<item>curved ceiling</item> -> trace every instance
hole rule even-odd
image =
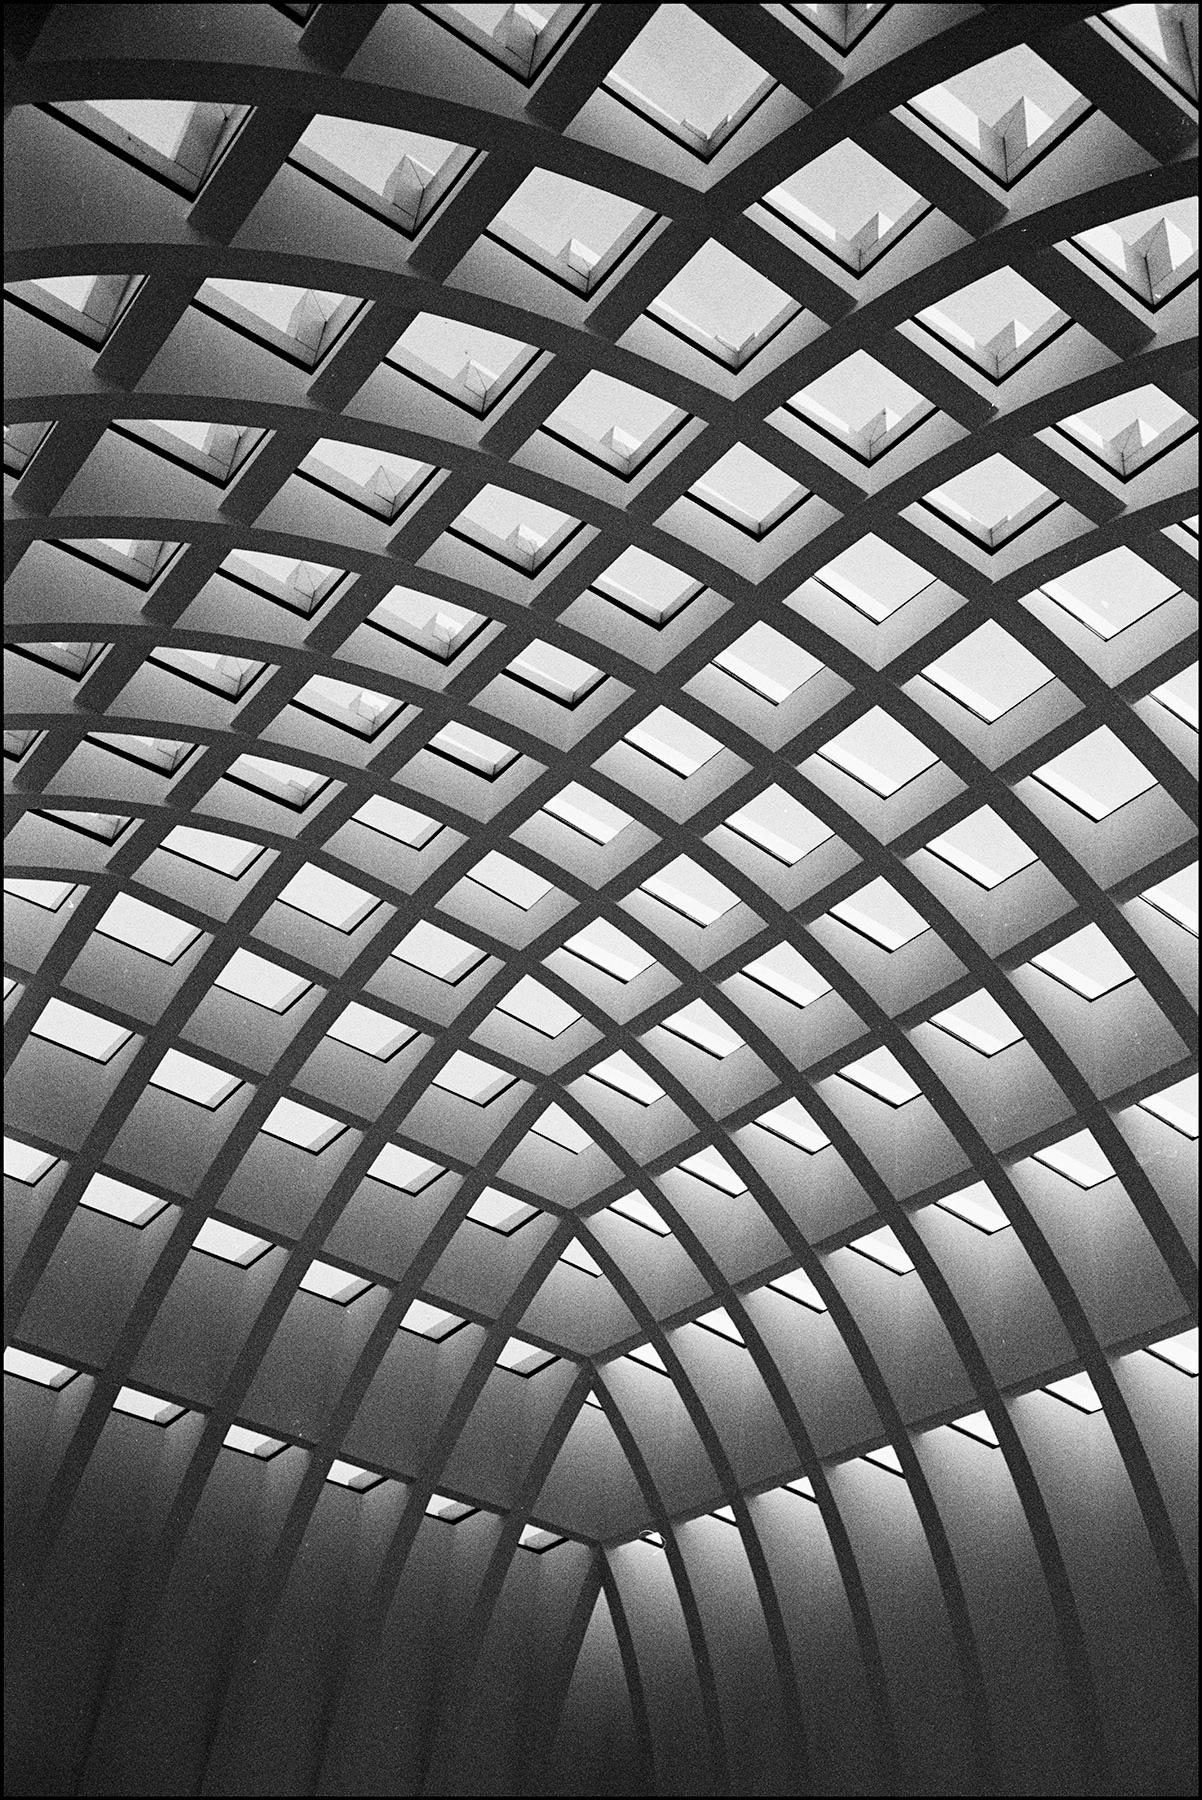
[[[17,9],[6,131],[7,1324],[17,1665],[11,1792],[1145,1792],[1187,1792],[1194,1561],[1186,1426],[1194,1403],[1195,650],[1196,14],[1177,6],[548,6],[65,6]]]

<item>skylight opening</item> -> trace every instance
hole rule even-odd
[[[476,416],[485,417],[541,353],[537,348],[473,324],[433,314],[418,313],[388,353],[388,363],[455,401]]]
[[[31,1034],[101,1064],[106,1064],[133,1038],[131,1031],[91,1012],[52,997],[46,1004],[31,1029]]]
[[[659,1237],[672,1236],[672,1229],[660,1216],[653,1206],[638,1192],[632,1192],[609,1203],[608,1210],[612,1211]]]
[[[730,370],[739,371],[802,310],[796,300],[711,238],[661,291],[648,308],[648,316],[673,334],[683,338]]]
[[[1102,1411],[1102,1403],[1090,1378],[1086,1373],[1082,1372],[1045,1384],[1044,1391],[1087,1415]]]
[[[424,746],[428,751],[490,781],[495,780],[518,761],[520,752],[501,742],[454,720],[439,730]]]
[[[997,384],[1007,379],[1071,326],[1071,318],[1014,269],[1006,265],[916,314],[914,322]]]
[[[379,1152],[368,1170],[368,1176],[400,1191],[416,1195],[439,1179],[445,1171],[443,1167],[396,1144],[386,1144]]]
[[[723,749],[722,743],[669,709],[661,706],[626,732],[623,740],[676,775],[688,779]]]
[[[295,812],[302,812],[330,786],[330,778],[318,772],[242,752],[226,771],[223,779],[282,804]]]
[[[830,907],[830,915],[887,951],[895,952],[930,928],[928,921],[883,878],[877,878],[845,900]]]
[[[770,1291],[779,1293],[817,1313],[825,1313],[829,1309],[816,1286],[804,1270],[798,1268],[775,1278],[767,1284]]]
[[[1142,1108],[1187,1137],[1197,1139],[1199,1135],[1199,1123],[1198,1076],[1195,1074],[1143,1098],[1139,1103]]]
[[[596,1260],[578,1239],[572,1238],[559,1257],[559,1262],[587,1275],[592,1278],[600,1278],[603,1272]]]
[[[138,735],[90,733],[86,741],[110,753],[124,758],[156,773],[172,778],[180,771],[196,750],[194,743]]]
[[[69,335],[94,348],[105,343],[144,279],[139,275],[109,275],[49,277],[4,285],[5,296],[19,306],[48,320]],[[25,439],[26,461],[34,454]]]
[[[971,1186],[936,1202],[939,1207],[985,1234],[990,1235],[1007,1228],[1011,1224],[1008,1216],[984,1182],[977,1182]]]
[[[433,1085],[483,1108],[516,1084],[517,1077],[465,1052],[456,1050],[433,1078]]]
[[[581,1017],[577,1010],[531,977],[523,976],[497,1004],[496,1010],[551,1039],[557,1038]]]
[[[983,807],[971,814],[949,830],[930,840],[926,847],[928,851],[966,876],[988,892],[1038,860],[1035,853],[990,807]]]
[[[688,497],[757,541],[761,540],[809,498],[809,491],[793,478],[742,443],[737,443],[688,489]]]
[[[215,980],[213,985],[281,1015],[286,1012],[312,985],[307,979],[249,951],[237,948]]]
[[[215,1110],[244,1084],[240,1078],[212,1065],[173,1049],[168,1049],[150,1078],[150,1085],[160,1088],[207,1110]]]
[[[593,1141],[584,1129],[557,1103],[552,1102],[530,1126],[530,1131],[573,1155],[579,1155],[591,1147]]]
[[[431,1517],[448,1524],[457,1524],[477,1513],[480,1509],[470,1504],[437,1494],[432,1494],[425,1508],[425,1516]]]
[[[434,466],[357,443],[320,438],[298,466],[297,474],[388,523],[393,523],[430,482],[436,473]]]
[[[1153,312],[1175,296],[1198,271],[1198,201],[1193,197],[1156,206],[1076,234],[1070,241],[1092,262]]]
[[[369,1280],[353,1275],[348,1271],[319,1260],[312,1260],[299,1284],[299,1289],[340,1306],[346,1306],[370,1290],[373,1285]]]
[[[353,821],[418,851],[425,849],[443,828],[440,822],[409,807],[379,796],[371,796],[352,816]]]
[[[274,1247],[272,1242],[213,1218],[204,1221],[192,1244],[194,1250],[245,1269],[250,1267]]]
[[[188,1410],[184,1406],[128,1386],[121,1386],[111,1409],[165,1429],[176,1421]]]
[[[220,486],[226,486],[262,440],[265,432],[253,427],[222,423],[163,419],[113,420],[110,429],[117,434],[140,441],[168,459],[203,475]]]
[[[545,1528],[538,1527],[528,1522],[522,1529],[517,1546],[537,1554],[543,1554],[568,1540],[565,1536]]]
[[[383,903],[376,896],[310,863],[305,863],[278,895],[279,903],[304,914],[348,936]]]
[[[754,1123],[763,1130],[812,1155],[829,1146],[831,1141],[823,1129],[819,1127],[797,1098],[792,1096],[756,1119]]]
[[[515,1337],[510,1337],[498,1356],[496,1366],[528,1378],[558,1359],[555,1353],[529,1344]]]
[[[356,297],[280,284],[211,277],[202,285],[192,305],[305,369],[313,370],[326,357],[364,303]]]
[[[368,616],[366,623],[377,630],[399,639],[429,658],[449,665],[470,645],[490,622],[485,616],[454,603],[399,585],[389,591]]]
[[[1036,1152],[1035,1159],[1063,1176],[1075,1185],[1086,1190],[1093,1188],[1114,1177],[1114,1169],[1089,1131],[1080,1131]]]
[[[104,1214],[140,1229],[151,1222],[165,1210],[168,1202],[135,1186],[98,1172],[91,1177],[80,1199],[79,1205]]]
[[[881,797],[888,798],[937,763],[938,759],[930,749],[881,707],[875,707],[820,748],[818,754]]]
[[[1186,1331],[1146,1345],[1147,1352],[1187,1375],[1196,1378],[1199,1372],[1198,1341],[1198,1328],[1194,1327]]]
[[[704,161],[710,161],[777,85],[773,79],[729,40],[717,32],[686,5],[665,4],[657,7],[646,25],[608,73],[601,88]]]
[[[620,1049],[587,1071],[589,1078],[625,1096],[643,1107],[648,1107],[664,1096],[665,1090],[628,1055]]]
[[[388,1478],[377,1472],[336,1457],[331,1463],[325,1478],[327,1482],[360,1493],[367,1492],[383,1483]]]
[[[824,665],[799,645],[763,622],[757,622],[714,659],[713,665],[774,706],[780,705],[823,669]]]
[[[640,890],[702,928],[710,926],[740,904],[739,897],[690,858],[681,855],[644,881]]]
[[[1001,626],[991,619],[923,669],[923,676],[985,722],[991,724],[1055,679],[1052,674],[1038,659]]]
[[[1198,866],[1196,861],[1192,866],[1144,890],[1140,897],[1197,938],[1199,930],[1198,885]]]
[[[539,1209],[528,1203],[508,1195],[490,1186],[485,1186],[466,1214],[468,1219],[502,1236],[510,1236],[538,1214]]]
[[[53,422],[17,422],[4,425],[4,470],[17,476],[23,473],[52,427]]]
[[[499,852],[490,850],[469,872],[468,879],[524,912],[530,911],[555,890],[551,883]]]
[[[319,115],[314,116],[289,156],[289,163],[412,237],[429,221],[461,177],[476,152],[443,139],[351,118]]]
[[[656,215],[618,196],[540,168],[532,171],[491,221],[486,235],[584,297],[595,293],[608,276],[625,260],[653,222]]]
[[[858,277],[863,274],[932,210],[928,202],[890,169],[881,164],[848,138],[808,163],[793,176],[767,193],[762,202],[765,210]]]
[[[262,662],[189,647],[165,646],[153,651],[147,660],[149,664],[170,669],[172,673],[229,699],[240,700],[268,666]]]
[[[667,1366],[658,1352],[648,1343],[633,1348],[625,1353],[626,1358],[665,1376],[669,1373]],[[659,1547],[663,1547],[661,1538]]]
[[[576,386],[542,423],[540,430],[622,476],[632,476],[676,434],[689,415],[652,394],[594,370]]]
[[[580,527],[580,521],[540,501],[489,484],[479,490],[453,522],[451,533],[491,554],[527,576],[542,571]]]
[[[894,1446],[887,1444],[876,1449],[866,1451],[861,1459],[904,1479],[905,1473],[898,1453]]]
[[[344,1123],[284,1097],[275,1103],[260,1129],[263,1134],[280,1139],[315,1155],[319,1153],[344,1134],[348,1128]]]
[[[133,822],[128,816],[118,814],[51,810],[53,809],[36,809],[39,815],[68,830],[73,831],[109,846],[114,845]]]
[[[52,913],[59,911],[77,890],[77,883],[19,878],[5,878],[2,889],[7,897],[19,899]]]
[[[810,1005],[830,990],[831,984],[790,945],[781,943],[746,965],[741,972],[748,979],[798,1007]]]
[[[607,680],[605,673],[582,659],[537,639],[509,663],[503,672],[512,680],[545,696],[568,708],[575,708]]]
[[[79,1370],[68,1365],[12,1346],[6,1346],[4,1353],[4,1372],[54,1391],[60,1390],[76,1377]]]
[[[1090,457],[1125,482],[1177,446],[1197,430],[1197,419],[1153,385],[1131,390],[1058,421],[1054,429],[1086,452]]]
[[[928,571],[874,534],[869,533],[821,569],[813,579],[845,600],[875,624],[881,623],[931,585],[934,580]]]
[[[414,1028],[357,1002],[350,1002],[328,1030],[327,1036],[382,1062],[387,1062],[419,1035]]]
[[[306,618],[313,616],[333,590],[344,579],[345,571],[320,564],[248,550],[230,551],[220,566],[220,574]]]
[[[563,948],[624,985],[653,967],[655,959],[631,939],[604,920],[598,919],[565,941]]]
[[[432,924],[419,920],[394,949],[391,956],[453,987],[486,960],[486,952]]]
[[[262,1461],[270,1460],[289,1446],[285,1441],[234,1423],[229,1427],[223,1439],[223,1447]]]
[[[4,1135],[3,1172],[6,1179],[14,1179],[27,1186],[35,1186],[60,1160],[54,1153],[37,1149],[33,1146]]]
[[[1034,778],[1056,793],[1093,821],[1099,822],[1139,795],[1156,786],[1155,779],[1116,735],[1104,725],[1034,771]]]
[[[249,112],[249,107],[205,101],[135,99],[53,102],[49,110],[184,195],[194,197],[225,154]]]
[[[316,674],[309,679],[289,703],[297,709],[327,721],[367,741],[374,739],[395,719],[409,710],[401,699],[363,688],[355,684]]]
[[[724,1307],[718,1307],[694,1319],[691,1323],[745,1349],[745,1341],[734,1322]]]
[[[704,1000],[699,999],[661,1020],[661,1029],[683,1039],[717,1060],[722,1060],[744,1046],[744,1041],[732,1027],[711,1007]]]
[[[200,929],[156,907],[151,906],[131,895],[122,893],[114,898],[95,927],[97,933],[126,945],[157,961],[173,966],[201,935]]]
[[[792,413],[865,465],[874,463],[937,411],[928,399],[865,351],[857,351],[791,396],[785,404]]]
[[[184,549],[180,543],[155,540],[95,539],[53,540],[56,548],[106,570],[139,590],[149,590]]]
[[[1190,35],[1188,18],[1180,7],[1171,5],[1131,4],[1112,8],[1092,24],[1112,32],[1142,60],[1160,72],[1189,100],[1198,101],[1197,33]]]
[[[890,1051],[882,1047],[838,1070],[839,1076],[846,1081],[863,1089],[893,1108],[899,1108],[921,1096],[921,1090]]]
[[[581,5],[554,4],[552,0],[537,0],[537,5],[522,0],[516,5],[428,4],[422,9],[526,85],[534,81],[585,10]]]
[[[736,1197],[748,1192],[745,1182],[718,1150],[708,1147],[682,1160],[678,1167],[684,1172],[731,1197]]]
[[[904,110],[912,110],[946,141],[957,148],[1004,189],[1013,186],[1091,110],[1083,97],[1026,45],[1020,45],[916,96]]]
[[[932,1015],[930,1023],[964,1043],[985,1057],[992,1057],[1021,1040],[1024,1036],[986,989],[979,989],[952,1006]]]
[[[592,581],[592,589],[616,606],[658,630],[670,623],[702,590],[702,583],[658,558],[631,546]]]
[[[990,1448],[996,1449],[1000,1447],[999,1440],[985,1411],[977,1411],[948,1422],[950,1428]]]
[[[1150,696],[1197,733],[1199,727],[1198,691],[1199,687],[1198,666],[1196,662],[1189,667],[1152,690]]]
[[[630,815],[573,781],[543,806],[540,810],[595,843],[604,846],[612,842],[631,821]]]
[[[441,1342],[463,1326],[467,1322],[456,1315],[419,1299],[411,1303],[400,1323],[400,1329],[436,1342]]]
[[[920,504],[991,553],[999,550],[1054,509],[1060,502],[1059,497],[1006,457],[997,453],[924,495]]]
[[[1109,939],[1096,924],[1092,923],[1031,958],[1032,964],[1092,1002],[1135,978],[1135,973],[1115,949]]]

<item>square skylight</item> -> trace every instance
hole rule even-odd
[[[134,1035],[127,1029],[99,1016],[65,1002],[53,998],[48,1001],[31,1029],[33,1035],[57,1044],[98,1063],[106,1064]]]
[[[806,500],[809,491],[793,478],[742,443],[737,443],[688,489],[689,497],[757,540],[762,538]]]
[[[222,575],[306,617],[311,617],[343,577],[344,571],[324,565],[261,552],[239,549],[229,553],[219,567]]]
[[[658,629],[670,622],[701,590],[702,584],[679,569],[632,545],[592,581],[593,590],[631,614]]]
[[[668,1369],[659,1352],[651,1344],[644,1344],[633,1348],[625,1353],[628,1358],[660,1374],[667,1375]],[[653,1535],[662,1548],[662,1540],[657,1533]]]
[[[113,1410],[145,1421],[164,1428],[172,1424],[188,1410],[183,1406],[157,1396],[126,1386],[121,1386],[113,1405]]]
[[[76,890],[77,883],[16,878],[8,878],[3,881],[3,891],[6,896],[20,899],[51,912],[57,912]]]
[[[1189,1376],[1196,1378],[1199,1372],[1198,1328],[1194,1327],[1186,1331],[1158,1340],[1146,1346],[1147,1351]]]
[[[831,1140],[812,1118],[797,1098],[793,1096],[755,1119],[754,1124],[811,1155],[816,1154],[830,1144]]]
[[[682,1160],[679,1166],[684,1172],[732,1197],[747,1193],[746,1183],[718,1150],[712,1147],[708,1147]]]
[[[641,722],[628,730],[623,740],[677,775],[686,778],[694,774],[723,748],[722,742],[662,705],[657,708]]]
[[[1196,861],[1192,866],[1144,890],[1140,897],[1197,937],[1199,928],[1198,883],[1198,866]]]
[[[698,999],[662,1020],[662,1029],[689,1042],[720,1061],[741,1047],[744,1041],[734,1029],[704,1000]]]
[[[1151,385],[1131,390],[1058,421],[1056,428],[1124,481],[1167,452],[1196,429],[1197,420],[1161,390]]]
[[[556,1360],[555,1354],[527,1343],[515,1337],[510,1337],[497,1358],[497,1366],[526,1377],[532,1376]]]
[[[559,1036],[580,1018],[577,1010],[532,977],[523,976],[497,1004],[497,1010],[537,1031],[543,1036],[553,1039]]]
[[[200,929],[156,907],[151,906],[129,894],[118,894],[97,923],[96,930],[99,934],[114,939],[166,964],[174,964],[200,935]]]
[[[584,296],[593,293],[649,226],[654,215],[619,196],[583,184],[539,167],[530,172],[489,224],[488,235]]]
[[[263,852],[263,846],[244,839],[185,826],[174,826],[164,838],[161,847],[165,851],[208,868],[232,880],[240,879]]]
[[[996,551],[1059,504],[1059,497],[1003,455],[995,454],[927,493],[921,503],[991,552]]]
[[[995,999],[984,989],[979,989],[952,1006],[932,1015],[930,1022],[989,1058],[1023,1039],[1022,1033],[1009,1018]]]
[[[864,1089],[895,1109],[920,1096],[921,1090],[890,1051],[882,1047],[840,1069],[837,1073],[845,1080]]]
[[[987,1414],[983,1411],[977,1411],[948,1422],[951,1428],[991,1448],[999,1448],[999,1441]]]
[[[737,896],[690,858],[681,855],[640,884],[642,891],[702,927],[712,924],[740,903]]]
[[[506,666],[504,673],[512,679],[549,697],[565,707],[574,708],[596,690],[606,678],[604,672],[580,658],[541,640],[536,639]]]
[[[620,982],[627,983],[654,966],[655,958],[622,932],[602,919],[597,919],[565,941],[564,948]]]
[[[1153,311],[1173,297],[1198,270],[1198,201],[1194,196],[1154,206],[1112,222],[1083,230],[1071,240],[1085,255]]]
[[[1093,1001],[1135,978],[1134,972],[1113,946],[1108,938],[1096,924],[1091,923],[1082,929],[1032,958],[1032,964],[1063,983],[1088,1000]]]
[[[353,815],[353,821],[416,850],[424,849],[443,828],[440,822],[409,807],[373,794]]]
[[[989,891],[1039,859],[1032,850],[992,808],[982,807],[945,832],[930,840],[925,848]]]
[[[133,99],[57,102],[50,109],[190,197],[197,193],[208,173],[222,157],[248,110],[244,107],[208,101]]]
[[[439,1342],[451,1335],[465,1323],[460,1317],[420,1299],[415,1299],[409,1306],[400,1322],[400,1329]]]
[[[647,314],[674,334],[680,335],[729,368],[737,370],[745,366],[758,351],[801,310],[794,298],[710,238],[649,305]]]
[[[228,1427],[222,1446],[263,1461],[269,1460],[287,1447],[285,1440],[275,1438],[246,1427],[235,1424]]]
[[[666,1224],[652,1205],[639,1193],[633,1192],[609,1203],[609,1209],[632,1221],[657,1236],[664,1237],[671,1235],[671,1227]]]
[[[234,760],[223,778],[279,802],[296,812],[302,811],[329,786],[329,777],[316,772],[271,759],[267,759],[243,752]]]
[[[410,236],[429,218],[470,158],[471,152],[442,139],[351,118],[318,115],[312,118],[290,155],[289,161],[342,194],[388,219]]]
[[[350,1002],[329,1029],[326,1035],[378,1060],[386,1061],[417,1036],[414,1028],[357,1002]]]
[[[794,413],[866,465],[878,459],[936,410],[928,399],[876,359],[860,349],[792,395],[786,405]]]
[[[939,1200],[936,1205],[986,1234],[991,1235],[1010,1226],[1010,1219],[984,1182],[977,1182],[969,1187]]]
[[[483,416],[539,353],[530,345],[464,321],[423,313],[416,315],[389,352],[388,362],[443,392],[478,416]]]
[[[440,729],[427,743],[426,750],[490,781],[496,779],[517,761],[520,753],[504,743],[453,720]]]
[[[348,935],[381,904],[376,896],[310,863],[305,863],[279,893],[279,902],[305,914]]]
[[[1045,1384],[1045,1391],[1082,1412],[1092,1414],[1102,1410],[1102,1403],[1090,1378],[1086,1373],[1082,1372]]]
[[[1091,1133],[1086,1130],[1072,1135],[1035,1153],[1035,1159],[1047,1165],[1081,1188],[1090,1189],[1115,1176],[1115,1171]]]
[[[164,1210],[168,1202],[135,1186],[98,1172],[91,1177],[80,1199],[80,1205],[140,1228],[149,1223]]]
[[[1067,315],[1013,268],[1005,265],[917,313],[916,322],[998,383],[1012,374],[1071,323]]]
[[[281,284],[211,277],[201,287],[193,304],[302,366],[312,370],[336,342],[362,304],[357,297]]]
[[[561,1534],[527,1523],[522,1529],[518,1542],[519,1546],[537,1554],[543,1554],[568,1540]]]
[[[479,1107],[485,1107],[515,1084],[517,1077],[463,1051],[455,1051],[433,1079],[433,1085],[464,1099]]]
[[[213,1218],[209,1218],[203,1223],[192,1244],[192,1249],[247,1269],[275,1246],[269,1241]]]
[[[666,1091],[624,1051],[618,1050],[587,1071],[592,1079],[622,1094],[644,1107],[652,1106]]]
[[[391,952],[392,956],[450,985],[455,985],[486,960],[486,953],[477,947],[425,921],[418,921]]]
[[[896,174],[848,138],[809,162],[793,176],[764,195],[765,209],[857,275],[862,274],[931,209],[928,202]]]
[[[396,1144],[386,1144],[377,1155],[367,1172],[370,1177],[401,1191],[417,1194],[429,1186],[445,1172],[441,1166]]]
[[[811,851],[834,835],[829,827],[778,785],[774,784],[723,822],[726,828],[749,841],[787,867],[792,867]]]
[[[368,616],[367,623],[378,630],[400,639],[422,654],[448,665],[473,641],[489,622],[485,616],[448,600],[437,598],[398,584],[391,588]]]
[[[196,745],[189,742],[129,734],[90,733],[87,740],[116,755],[137,763],[157,773],[173,777],[193,754]]]
[[[932,584],[933,578],[925,569],[881,538],[870,532],[822,568],[813,579],[832,590],[875,623],[880,623]]]
[[[297,693],[291,703],[300,710],[327,720],[359,737],[370,740],[405,709],[405,703],[396,698],[325,676],[317,675],[310,678]]]
[[[491,485],[482,487],[453,522],[453,532],[504,560],[523,573],[532,575],[547,564],[580,525],[572,516],[532,498]]]
[[[1191,1139],[1196,1139],[1199,1134],[1199,1082],[1196,1074],[1143,1098],[1139,1103],[1142,1108]]]
[[[657,7],[646,25],[607,74],[602,88],[704,160],[713,156],[776,84],[768,74],[688,6],[665,3]]]
[[[780,705],[825,666],[801,646],[763,622],[756,622],[716,658],[713,665],[773,705]]]
[[[1196,732],[1199,727],[1199,686],[1198,667],[1196,663],[1151,690],[1151,698],[1157,701]]]
[[[541,430],[624,476],[632,475],[664,444],[688,415],[656,396],[597,371],[590,372],[545,419]]]
[[[877,877],[853,895],[829,908],[831,915],[891,953],[898,950],[930,928],[928,922],[886,879]]]
[[[922,675],[986,722],[990,724],[1054,679],[1051,671],[999,624],[991,619],[924,668]]]
[[[428,481],[433,473],[431,466],[391,452],[378,451],[366,445],[322,438],[317,442],[299,465],[298,473],[388,522],[394,521]]]
[[[372,1283],[345,1270],[318,1260],[312,1260],[299,1284],[300,1289],[340,1305],[346,1306],[371,1288]]]
[[[49,1170],[56,1166],[59,1159],[54,1153],[44,1151],[4,1135],[3,1168],[4,1176],[30,1186],[36,1185]]]
[[[589,1148],[593,1141],[584,1129],[557,1103],[552,1102],[532,1124],[530,1131],[572,1154],[579,1155]]]
[[[889,713],[877,706],[821,747],[819,754],[883,798],[887,798],[938,762],[936,755]]]
[[[308,1107],[286,1098],[281,1098],[275,1104],[261,1127],[262,1133],[280,1139],[313,1154],[318,1154],[348,1129],[343,1123]]]
[[[744,1348],[745,1342],[734,1322],[725,1308],[719,1307],[698,1316],[692,1323]]]
[[[1156,786],[1155,779],[1126,746],[1108,727],[1102,726],[1033,772],[1036,778],[1094,821],[1100,821],[1139,795]]]
[[[820,1293],[809,1276],[800,1268],[777,1277],[767,1284],[769,1289],[782,1294],[815,1312],[826,1312],[828,1308]]]
[[[914,1264],[890,1227],[886,1226],[872,1231],[851,1242],[849,1248],[889,1269],[896,1274],[901,1275],[914,1271]]]
[[[1178,591],[1174,583],[1124,544],[1059,577],[1045,582],[1041,590],[1103,640],[1107,642],[1165,602]]]
[[[573,781],[540,809],[599,845],[608,845],[631,821],[630,815]]]
[[[799,1007],[807,1006],[830,990],[830,984],[789,944],[781,943],[748,964],[742,971],[747,978]]]
[[[331,1463],[325,1478],[327,1482],[358,1492],[366,1492],[384,1482],[387,1478],[376,1471],[368,1469],[336,1457]]]
[[[552,884],[500,852],[490,850],[469,872],[469,879],[523,912],[528,912],[554,891]]]
[[[215,979],[214,985],[277,1013],[285,1012],[312,986],[308,980],[262,957],[238,948]]]
[[[140,285],[143,277],[136,275],[111,274],[37,278],[5,285],[6,296],[94,346],[104,343]]]
[[[1009,188],[1088,111],[1088,104],[1074,88],[1023,43],[916,96],[909,104],[924,120],[1005,188]]]
[[[466,1518],[473,1516],[479,1509],[467,1503],[437,1494],[432,1494],[425,1508],[425,1515],[449,1524],[457,1524]]]
[[[501,1235],[509,1236],[538,1213],[538,1209],[530,1204],[505,1194],[487,1185],[467,1212],[467,1218]]]
[[[13,1346],[6,1346],[4,1352],[4,1372],[56,1391],[66,1386],[79,1372],[76,1368]]]

